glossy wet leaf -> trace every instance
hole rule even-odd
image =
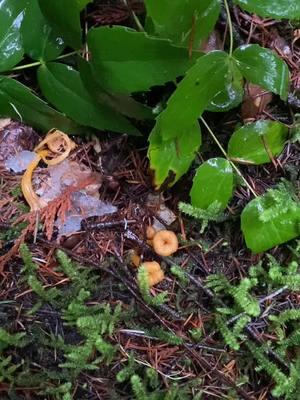
[[[254,13],[260,16],[264,17],[268,17],[280,19],[288,19],[295,20],[300,18],[300,4],[299,0],[278,0],[274,1],[264,0],[234,0],[236,4],[240,5],[241,8],[251,13]]]
[[[188,127],[178,138],[174,138],[166,141],[162,139],[158,132],[154,131],[151,134],[149,140],[148,156],[150,160],[150,168],[154,175],[154,186],[158,189],[163,183],[167,186],[172,186],[182,175],[186,173],[195,157],[196,152],[199,148],[201,144],[201,132],[198,122],[196,122]]]
[[[59,56],[65,47],[64,42],[60,34],[47,22],[40,9],[38,0],[30,0],[27,5],[25,10],[25,14],[21,29],[24,50],[26,54],[33,59],[46,61],[54,59]]]
[[[224,80],[228,70],[228,64],[229,60],[228,56],[225,52],[217,51],[213,51],[199,58],[194,66],[189,69],[184,78],[178,85],[176,90],[168,100],[166,109],[161,113],[157,119],[155,129],[166,141],[174,137],[179,137],[189,127],[191,122],[197,119],[202,113],[211,100],[224,86]]]
[[[193,185],[190,192],[191,204],[195,207],[203,209],[206,209],[215,202],[219,203],[221,208],[225,208],[232,196],[233,190],[233,172],[229,161],[223,158],[211,158],[205,162],[199,167],[193,180]]]
[[[24,17],[26,1],[24,0],[2,0],[0,3],[0,72],[9,70],[22,60],[24,52],[22,44],[20,29]]]
[[[62,114],[50,107],[43,101],[39,98],[29,89],[18,81],[4,76],[0,76],[0,113],[1,117],[6,117],[8,116],[16,120],[20,120],[42,130],[47,131],[53,128],[56,128],[70,134],[76,134],[82,132],[81,128]]]
[[[246,124],[234,132],[229,141],[228,146],[228,154],[234,161],[242,163],[256,164],[257,165],[267,163],[271,161],[271,157],[278,156],[283,151],[288,135],[288,128],[282,123],[275,121],[260,120],[253,123]]]
[[[82,31],[80,21],[80,13],[83,9],[91,0],[38,0],[42,12],[51,25],[61,32],[66,43],[70,46],[76,49],[80,48],[82,44]]]
[[[170,41],[152,37],[142,32],[138,32],[131,29],[119,26],[113,27],[104,27],[92,29],[88,34],[88,44],[91,55],[91,63],[98,78],[101,85],[111,91],[127,93],[148,90],[151,86],[164,84],[165,82],[170,81],[183,74],[192,65],[194,60],[190,60],[188,54],[188,50],[184,48],[173,46]]]
[[[96,78],[94,70],[91,64],[84,59],[83,58],[79,58],[78,62],[81,79],[87,90],[94,100],[101,105],[106,105],[118,112],[126,116],[139,120],[149,119],[153,119],[154,115],[151,108],[144,105],[133,99],[129,94],[115,93],[109,91],[104,88]]]
[[[38,71],[38,81],[42,92],[48,101],[52,104],[59,110],[80,124],[102,130],[111,130],[117,132],[132,134],[139,134],[138,130],[130,124],[128,120],[108,107],[97,105],[86,90],[80,78],[80,73],[71,67],[64,64],[54,63],[49,63],[40,67]]]
[[[153,26],[151,35],[154,29],[155,34],[163,38],[170,38],[175,44],[191,46],[198,49],[202,40],[206,38],[213,28],[216,22],[220,12],[220,0],[170,0],[145,0],[147,15],[151,19]]]
[[[241,74],[235,64],[235,63],[229,60],[228,70],[226,74],[225,78],[223,82],[223,87],[219,93],[217,93],[211,101],[206,107],[206,110],[213,112],[225,112],[229,110],[238,106],[242,102],[244,93],[243,82],[243,78]]]
[[[300,203],[292,200],[289,194],[286,195],[286,199],[278,200],[276,194],[277,191],[271,190],[265,194],[255,199],[248,203],[244,209],[241,216],[241,226],[245,239],[247,247],[254,253],[259,253],[297,237],[300,236]]]
[[[283,100],[287,100],[289,80],[289,73],[288,68],[285,62],[271,50],[262,47],[256,44],[251,45],[245,45],[241,46],[234,51],[233,56],[241,73],[247,80],[279,95]]]

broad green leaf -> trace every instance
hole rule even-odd
[[[85,6],[91,1],[89,0],[38,0],[42,12],[51,25],[61,32],[66,44],[76,49],[80,48],[82,44],[82,33],[80,21],[80,13]]]
[[[233,56],[241,73],[247,80],[279,95],[283,100],[287,100],[289,79],[289,72],[286,63],[272,51],[255,44],[251,45],[245,45],[241,46],[234,51]]]
[[[193,185],[190,194],[192,206],[203,209],[207,209],[213,202],[218,202],[222,208],[225,208],[232,196],[233,190],[233,179],[234,175],[229,161],[223,158],[211,158],[205,162],[199,167],[193,180]]]
[[[91,64],[84,59],[80,57],[78,61],[80,75],[81,79],[87,90],[94,100],[101,105],[106,105],[118,112],[126,116],[139,120],[149,119],[153,119],[154,115],[151,108],[144,105],[134,100],[131,96],[127,94],[117,93],[113,93],[104,89],[100,82],[96,79],[94,71]]]
[[[264,195],[252,200],[244,209],[241,216],[241,226],[245,239],[247,247],[254,253],[259,253],[297,237],[300,236],[300,203],[291,199],[291,194],[272,189]]]
[[[274,1],[264,0],[234,0],[236,4],[240,5],[240,7],[251,13],[254,13],[260,16],[265,17],[269,17],[279,19],[288,19],[293,20],[300,19],[300,4],[299,0],[278,0]]]
[[[190,126],[177,138],[173,138],[167,141],[162,139],[158,132],[154,131],[151,134],[149,140],[148,156],[150,160],[150,168],[154,174],[154,186],[158,189],[164,183],[171,187],[182,175],[186,173],[195,157],[195,155],[201,144],[201,131],[198,122],[196,122]]]
[[[68,134],[77,134],[82,132],[81,128],[66,117],[49,106],[43,101],[35,95],[32,91],[22,84],[15,80],[4,76],[0,76],[0,115],[3,117],[11,117],[17,120],[23,121],[39,129],[47,131],[53,128],[56,128]]]
[[[183,74],[193,63],[195,56],[189,59],[188,50],[184,48],[173,46],[169,40],[162,39],[151,37],[142,32],[138,32],[128,28],[119,26],[111,27],[104,27],[92,29],[88,34],[87,40],[91,57],[91,63],[98,78],[101,85],[110,91],[128,93],[147,90],[152,86],[164,84],[165,82],[170,81]]]
[[[191,121],[195,121],[202,113],[214,96],[221,91],[224,86],[224,81],[225,77],[228,72],[229,57],[225,52],[219,51],[213,51],[199,58],[195,65],[188,70],[184,79],[179,84],[177,88],[168,101],[167,107],[158,117],[154,129],[165,140],[180,136],[190,127]]]
[[[59,110],[80,124],[102,130],[111,130],[117,132],[132,134],[139,134],[138,130],[130,124],[128,120],[116,112],[105,105],[101,106],[96,104],[85,88],[80,78],[80,74],[71,67],[64,64],[56,63],[52,62],[45,65],[40,66],[38,72],[38,81],[42,92],[48,101],[52,104]]]
[[[33,59],[38,60],[48,61],[56,58],[60,55],[64,48],[64,42],[60,34],[51,26],[50,26],[41,12],[39,5],[38,0],[30,0],[27,5],[24,18],[21,29],[24,51],[29,56]]]
[[[223,82],[223,87],[220,92],[216,94],[206,108],[206,110],[213,112],[225,112],[229,110],[238,106],[242,102],[244,93],[243,82],[243,78],[241,74],[233,61],[234,60],[229,60],[228,71]]]
[[[213,28],[216,22],[220,12],[220,0],[170,0],[145,0],[147,12],[147,16],[150,17],[154,26],[154,32],[159,36],[163,38],[168,38],[178,45],[182,45],[189,46],[192,42],[192,47],[198,49],[202,40],[206,38]]]
[[[2,0],[0,3],[0,72],[9,70],[22,60],[24,52],[22,44],[20,29],[24,17],[26,1],[24,0]]]
[[[234,132],[229,141],[228,146],[228,156],[238,163],[254,164],[258,165],[272,161],[270,156],[278,156],[283,150],[286,141],[288,137],[288,128],[282,123],[275,121],[260,120],[253,123],[246,124]]]

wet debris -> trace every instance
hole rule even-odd
[[[13,121],[8,118],[0,119],[0,167],[7,169],[10,169],[10,166],[7,166],[6,163],[9,159],[16,157],[24,150],[28,151],[32,151],[39,141],[40,139],[38,134],[30,127],[19,122]],[[20,166],[18,166],[14,172],[20,172]],[[20,164],[20,156],[19,161],[15,161],[15,164]],[[12,161],[12,165],[14,165],[14,161]]]

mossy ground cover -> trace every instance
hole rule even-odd
[[[142,151],[134,151],[122,142],[123,152],[109,146],[109,151],[118,154],[114,179],[118,183],[113,185],[111,177],[103,182],[104,200],[113,200],[119,209],[117,215],[88,220],[80,233],[60,242],[46,240],[41,232],[21,247],[20,256],[12,258],[5,268],[1,286],[1,382],[0,386],[3,399],[37,398],[58,399],[134,398],[139,399],[220,398],[297,398],[299,361],[297,348],[299,344],[298,320],[300,316],[298,292],[300,288],[299,259],[299,243],[295,241],[264,254],[253,256],[245,248],[234,212],[226,215],[221,222],[209,222],[204,233],[200,233],[201,222],[179,214],[175,207],[177,201],[175,189],[169,192],[167,203],[180,217],[171,228],[179,233],[180,249],[173,257],[158,257],[146,241],[146,228],[155,215],[155,208],[149,206],[148,197],[151,192],[148,174]],[[134,248],[145,259],[156,259],[166,272],[164,281],[150,290],[145,276],[130,264],[130,255]],[[12,200],[3,209],[4,215],[23,214],[23,201],[18,188],[18,178],[14,177],[4,188]],[[7,225],[1,236],[4,251],[9,248],[23,227]],[[237,210],[243,201],[242,192],[236,194],[233,210]],[[291,156],[288,170],[293,170],[297,157]],[[251,166],[247,172],[255,177],[256,172]],[[91,146],[88,154],[92,160],[95,155]],[[271,179],[278,180],[282,176],[278,173]],[[256,182],[263,182],[263,177],[259,175]]]

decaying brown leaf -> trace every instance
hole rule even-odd
[[[245,87],[245,93],[243,102],[241,108],[241,116],[245,122],[249,122],[254,120],[261,115],[268,105],[272,100],[272,94],[266,91],[259,86],[249,83]]]

